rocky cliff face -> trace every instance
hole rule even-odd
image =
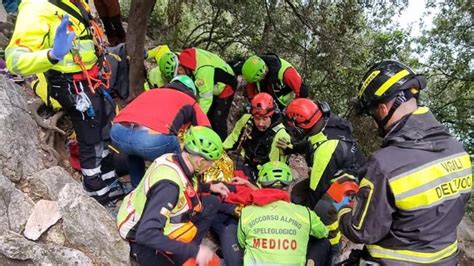
[[[114,219],[106,209],[84,193],[81,184],[77,181],[63,168],[56,166],[46,169],[44,161],[46,157],[41,150],[39,136],[41,130],[29,114],[28,103],[32,98],[21,88],[0,74],[0,265],[34,264],[61,265],[130,265],[128,243],[122,240],[117,232]]]

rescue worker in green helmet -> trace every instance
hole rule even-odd
[[[262,189],[268,189],[268,193],[273,193],[271,199],[258,205],[251,205],[243,208],[241,214],[238,227],[238,239],[239,243],[244,250],[244,265],[307,265],[306,257],[306,253],[309,236],[311,235],[318,238],[326,237],[329,231],[313,211],[306,207],[294,204],[289,202],[288,188],[293,179],[290,168],[284,162],[273,161],[265,164],[260,168],[257,183]]]
[[[41,0],[23,0],[20,5],[14,33],[8,46],[5,51],[7,66],[10,72],[26,76],[39,73],[44,73],[48,84],[48,95],[59,103],[70,118],[79,143],[79,155],[83,187],[87,194],[104,204],[114,200],[125,195],[123,187],[116,178],[112,155],[107,147],[110,142],[109,132],[115,109],[115,105],[103,81],[109,78],[104,74],[111,71],[106,66],[106,58],[104,53],[105,43],[98,31],[98,27],[92,19],[87,19],[91,16],[88,4],[83,0],[59,0],[55,1]]]
[[[251,106],[251,114],[245,114],[237,121],[233,130],[229,136],[224,140],[224,149],[230,151],[243,161],[242,165],[237,165],[237,168],[241,168],[254,184],[257,178],[257,167],[269,161],[278,161],[287,162],[287,155],[276,145],[278,138],[289,142],[291,138],[282,122],[282,115],[275,109],[276,105],[274,100],[270,94],[266,93],[259,93],[252,99]]]
[[[118,212],[117,223],[120,235],[130,241],[132,254],[136,255],[140,265],[181,265],[187,261],[194,261],[199,265],[206,265],[215,255],[212,250],[201,244],[201,240],[207,233],[220,205],[220,201],[216,196],[212,195],[201,197],[201,192],[212,192],[225,197],[230,191],[223,183],[201,184],[197,177],[205,172],[223,153],[222,142],[219,137],[212,129],[202,126],[195,126],[187,130],[184,137],[184,150],[177,154],[165,154],[155,160],[150,166],[136,189],[126,196]]]
[[[266,53],[259,56],[255,55],[248,58],[244,63],[242,67],[242,74],[247,83],[246,90],[250,101],[258,92],[266,92],[273,96],[278,104],[280,110],[283,110],[292,99],[297,98],[304,98],[308,96],[308,89],[304,84],[300,75],[295,68],[287,61],[272,53]]]
[[[177,75],[187,75],[193,79],[198,91],[198,102],[203,110],[207,114],[213,128],[223,140],[227,137],[227,119],[233,99],[238,84],[233,69],[224,60],[217,55],[208,51],[197,48],[187,48],[177,54],[170,52],[165,54],[160,58],[159,63],[160,70],[167,79],[170,79]]]
[[[370,68],[361,81],[355,102],[361,114],[369,115],[377,122],[379,133],[383,138],[382,147],[370,156],[360,176],[360,188],[356,196],[355,205],[353,209],[346,205],[341,207],[338,213],[340,228],[344,235],[354,243],[365,243],[359,265],[457,265],[458,248],[456,228],[463,217],[472,189],[472,167],[469,155],[464,149],[462,144],[449,134],[448,130],[439,123],[427,107],[419,107],[417,102],[420,90],[424,89],[427,82],[425,78],[400,62],[392,60],[383,60]]]

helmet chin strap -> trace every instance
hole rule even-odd
[[[388,132],[385,128],[385,127],[388,122],[392,117],[395,112],[401,105],[409,100],[413,97],[413,94],[408,90],[404,90],[399,93],[396,98],[394,102],[386,116],[381,120],[378,119],[374,117],[374,119],[376,122],[378,126],[378,133],[380,137],[384,138],[385,136]]]

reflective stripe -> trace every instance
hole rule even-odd
[[[341,209],[338,213],[338,222],[342,216],[347,213],[351,212],[353,210],[350,208],[345,208]]]
[[[331,224],[326,226],[330,231],[332,231],[338,229],[339,225],[339,223],[340,222],[336,221],[335,222]]]
[[[376,90],[375,93],[376,96],[380,96],[384,94],[392,85],[399,81],[406,76],[410,74],[410,72],[409,71],[404,69],[391,77]]]
[[[339,142],[338,140],[327,140],[319,145],[314,152],[313,158],[312,167],[310,178],[310,189],[315,190],[325,170],[331,159],[333,154],[336,149]],[[310,142],[313,145],[317,145],[317,143]]]
[[[335,245],[339,244],[341,237],[341,233],[342,232],[338,231],[335,237],[329,239],[331,245]]]
[[[87,191],[86,189],[86,193],[90,196],[102,196],[109,192],[111,188],[109,186],[105,186],[105,187],[99,190],[95,191]]]
[[[87,169],[81,168],[81,171],[84,176],[93,176],[101,173],[101,168],[100,166],[92,169]]]
[[[111,152],[107,149],[104,149],[102,153],[102,158],[103,158],[107,157],[110,153]]]
[[[443,202],[447,200],[459,197],[460,193],[470,192],[472,188],[471,163],[469,155],[463,152],[458,154],[452,155],[429,163],[403,174],[389,180],[390,186],[395,198],[395,203],[398,208],[406,210],[413,210],[427,208]]]
[[[418,115],[427,113],[429,110],[429,108],[427,107],[421,106],[423,107],[418,107],[416,111],[414,112],[413,113],[413,114]]]
[[[9,53],[12,53],[12,59],[8,61],[12,62],[12,64],[11,69],[13,73],[19,74],[21,75],[22,73],[20,69],[18,67],[18,63],[20,62],[20,58],[23,54],[31,52],[30,51],[30,50],[26,48],[22,47],[10,47],[12,48],[8,48],[5,53],[5,58],[9,57]]]
[[[375,70],[377,71],[372,72],[363,83],[361,87],[361,88],[358,93],[358,97],[362,96],[362,95],[370,83],[380,72],[380,70]]]
[[[213,97],[214,93],[213,95],[213,91],[209,91],[207,92],[201,93],[198,95],[202,98],[208,98]]]
[[[105,181],[106,180],[113,178],[117,175],[116,174],[115,170],[111,170],[113,171],[110,171],[106,173],[101,175],[101,179]]]
[[[456,241],[445,248],[439,251],[435,252],[420,252],[408,250],[399,250],[383,248],[383,247],[375,245],[368,245],[366,246],[371,256],[375,258],[389,259],[405,261],[425,264],[432,263],[439,261],[454,254],[457,250],[457,241]]]
[[[359,191],[361,188],[368,187],[370,188],[369,193],[367,198],[365,202],[365,206],[363,208],[363,212],[360,220],[358,224],[357,225],[353,224],[353,227],[358,230],[360,230],[361,229],[370,204],[373,194],[374,186],[372,182],[366,178],[363,178],[360,184],[360,186]]]

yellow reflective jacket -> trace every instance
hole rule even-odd
[[[28,75],[45,72],[51,69],[65,73],[72,73],[81,71],[80,67],[73,60],[72,52],[68,54],[59,62],[55,65],[48,59],[47,54],[53,46],[56,29],[59,25],[63,15],[68,14],[72,29],[76,32],[75,43],[79,49],[79,53],[86,68],[90,69],[97,61],[94,44],[88,27],[78,20],[76,17],[81,15],[80,11],[72,2],[65,0],[60,1],[75,11],[75,14],[70,14],[46,0],[23,0],[19,7],[19,12],[14,32],[9,44],[5,51],[7,68],[14,73],[22,75]],[[84,7],[88,10],[88,5],[82,0],[80,0]]]

